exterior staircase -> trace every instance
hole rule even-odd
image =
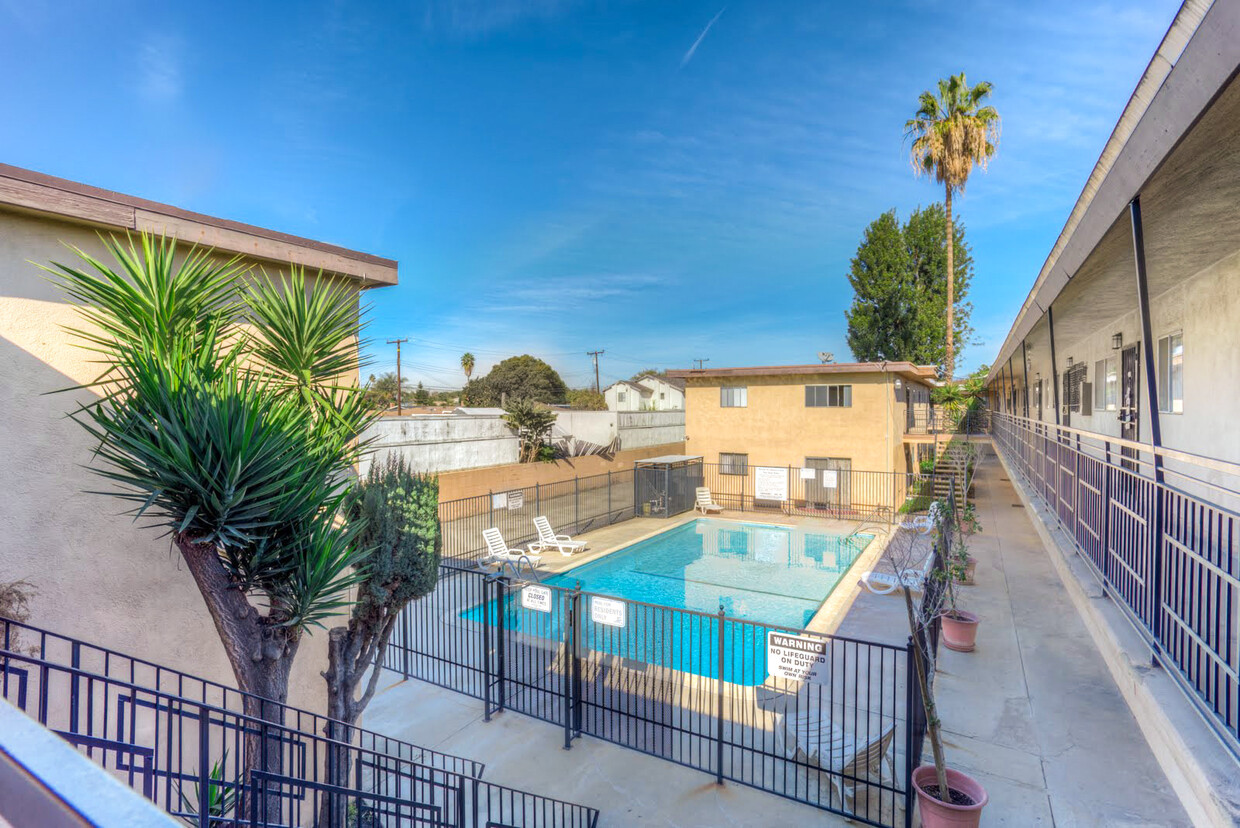
[[[966,484],[970,451],[968,440],[960,437],[953,437],[945,443],[940,444],[936,454],[935,475],[933,492],[936,500],[946,500],[950,494],[954,494],[958,502],[963,502],[964,488]]]

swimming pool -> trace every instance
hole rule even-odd
[[[805,627],[851,565],[872,539],[873,535],[842,536],[795,527],[699,518],[580,566],[545,579],[545,583],[587,591],[659,605],[715,613],[722,606],[729,617],[788,627]]]
[[[567,591],[578,587],[594,595],[584,597],[582,643],[589,650],[714,678],[722,667],[725,681],[751,686],[766,681],[766,626],[804,628],[872,539],[873,535],[842,536],[803,528],[699,518],[580,566],[543,579],[542,584],[559,588],[546,611],[524,608],[517,593],[507,596],[503,623],[508,630],[543,639],[564,640]],[[596,595],[627,599],[624,620],[618,627],[592,621]],[[722,605],[726,618],[721,632],[718,618],[676,612],[679,608],[715,615]],[[470,620],[482,620],[482,607],[474,606],[461,614]],[[496,622],[493,606],[489,612],[491,624]]]

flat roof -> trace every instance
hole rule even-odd
[[[397,261],[289,234],[203,214],[6,164],[0,164],[0,209],[46,216],[90,226],[167,235],[192,244],[283,264],[290,263],[355,279],[367,286],[395,285],[397,281]]]
[[[921,381],[935,380],[937,373],[935,366],[924,365],[919,366],[907,361],[884,362],[823,363],[799,365],[733,367],[702,369],[687,369],[669,370],[666,375],[671,378],[691,379],[700,378],[705,379],[750,376],[792,375],[821,375],[867,373],[894,373],[909,379]]]

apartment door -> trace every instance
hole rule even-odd
[[[850,495],[851,481],[851,458],[806,457],[805,468],[815,470],[814,479],[806,479],[804,489],[807,506],[814,509],[825,509],[837,511],[849,508],[851,501]]]
[[[1139,366],[1139,343],[1126,347],[1121,353],[1121,394],[1119,416],[1121,439],[1135,442],[1139,440],[1139,387],[1140,383]],[[1136,458],[1137,454],[1136,450],[1124,446],[1121,451],[1124,457]],[[1135,464],[1125,460],[1123,465],[1127,468],[1136,468]]]

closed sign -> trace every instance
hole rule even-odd
[[[551,587],[530,585],[523,588],[521,592],[521,602],[524,609],[548,613],[552,612],[552,592]]]
[[[590,620],[595,623],[615,627],[624,627],[626,622],[626,613],[627,607],[624,602],[606,598],[592,597],[590,601]]]

